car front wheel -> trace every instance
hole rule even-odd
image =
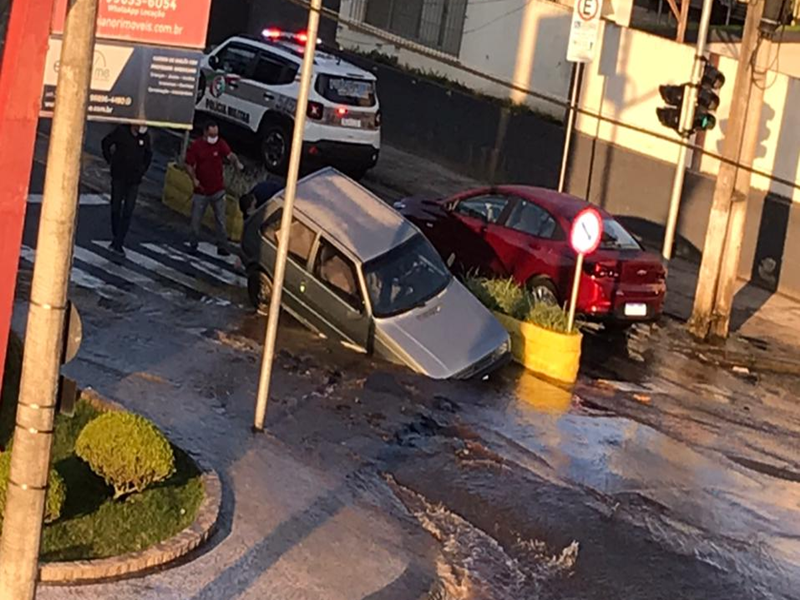
[[[248,278],[247,283],[249,300],[259,314],[268,314],[272,292],[272,282],[268,275],[259,269],[251,269],[248,273]]]
[[[553,306],[559,306],[559,301],[557,291],[553,283],[549,279],[538,277],[532,280],[529,285],[530,292],[533,296],[535,302]]]

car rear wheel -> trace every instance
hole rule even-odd
[[[528,286],[535,302],[553,306],[559,306],[560,304],[557,291],[554,284],[549,279],[542,277],[537,277],[532,279]]]
[[[272,291],[272,282],[268,275],[260,269],[249,269],[248,274],[247,284],[249,300],[259,314],[268,314]]]
[[[283,175],[287,171],[290,156],[291,146],[291,132],[288,126],[281,123],[274,123],[266,126],[261,138],[261,150],[264,163],[267,169],[274,174]]]

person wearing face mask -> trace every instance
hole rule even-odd
[[[111,168],[112,189],[111,194],[111,219],[112,239],[110,247],[113,252],[124,256],[124,242],[130,226],[138,194],[139,187],[145,174],[151,165],[153,155],[150,140],[146,126],[134,125],[120,125],[102,140],[102,151],[105,159]]]
[[[239,171],[244,171],[244,166],[225,141],[219,137],[219,129],[216,123],[210,122],[204,126],[204,135],[193,143],[188,150],[185,163],[186,169],[193,181],[195,190],[192,207],[190,248],[194,253],[197,249],[203,219],[209,203],[214,213],[218,252],[220,256],[230,255],[226,225],[226,208],[225,204],[226,194],[223,166],[225,161],[234,164]]]

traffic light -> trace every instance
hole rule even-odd
[[[704,71],[697,92],[697,100],[692,128],[692,132],[712,130],[716,125],[716,117],[714,114],[720,103],[720,99],[717,93],[725,83],[725,77],[717,68],[710,64],[706,63],[704,67]]]
[[[661,124],[680,133],[680,121],[683,98],[688,84],[682,85],[663,85],[659,87],[659,92],[667,107],[658,108],[656,113]]]

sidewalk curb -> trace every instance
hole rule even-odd
[[[222,486],[218,474],[207,465],[193,457],[194,461],[203,472],[202,481],[205,494],[197,515],[193,523],[177,535],[146,550],[106,559],[66,562],[44,563],[40,565],[39,579],[41,583],[69,585],[91,583],[143,574],[158,567],[162,567],[189,554],[210,538],[216,527],[220,514],[222,494]],[[85,390],[81,397],[102,411],[120,411],[125,409],[117,403],[106,400],[91,390]]]

